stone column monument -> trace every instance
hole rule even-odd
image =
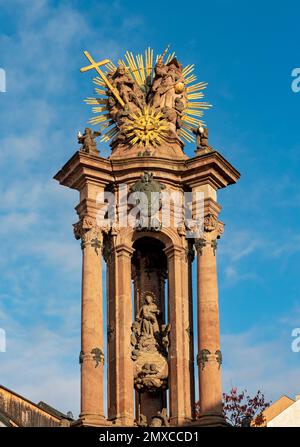
[[[83,134],[78,134],[79,149],[54,177],[59,183],[79,192],[78,221],[74,225],[75,238],[81,241],[82,257],[82,314],[80,362],[81,368],[81,412],[76,425],[83,426],[186,426],[190,425],[217,426],[226,425],[222,413],[222,389],[221,382],[222,356],[220,342],[217,269],[216,261],[217,242],[223,231],[223,223],[219,220],[220,206],[217,201],[217,190],[237,182],[240,173],[208,144],[208,132],[200,117],[210,104],[201,101],[206,83],[196,81],[192,65],[183,66],[168,50],[154,58],[152,49],[146,49],[145,56],[129,53],[116,65],[108,59],[96,63],[88,52],[83,52],[90,63],[80,71],[96,70],[96,96],[87,98],[86,102],[92,105],[95,115],[90,122],[101,127],[96,132],[87,127]],[[104,143],[110,141],[111,152],[109,157],[102,157],[96,145],[97,136]],[[196,155],[190,159],[184,152],[184,141],[192,142],[196,138]],[[195,387],[199,385],[200,417],[195,419]],[[106,283],[102,288],[102,258],[106,264]],[[192,266],[195,259],[198,273],[193,277]],[[197,328],[193,323],[196,314]],[[195,353],[195,336],[198,343]]]

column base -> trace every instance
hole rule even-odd
[[[126,427],[132,427],[136,426],[135,421],[129,416],[122,416],[111,419],[107,422],[110,422],[111,426]]]
[[[112,423],[109,421],[103,416],[96,415],[90,414],[92,415],[80,415],[79,419],[72,423],[72,427],[101,427],[112,426]]]
[[[175,427],[185,427],[193,425],[192,419],[188,418],[186,418],[170,417],[170,422],[169,420],[170,426]]]
[[[201,415],[199,418],[194,421],[192,425],[194,426],[201,427],[230,427],[230,424],[226,422],[224,416],[219,413],[208,413]]]

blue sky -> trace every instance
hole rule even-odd
[[[299,2],[260,1],[191,1],[185,4],[181,2],[94,1],[0,0],[0,67],[7,71],[7,93],[0,93],[0,214],[1,218],[0,287],[0,324],[7,332],[7,353],[0,353],[0,382],[35,401],[44,400],[64,411],[71,410],[77,415],[79,403],[80,295],[80,248],[72,233],[72,225],[76,220],[74,207],[78,202],[77,192],[58,186],[52,177],[77,149],[76,133],[86,125],[91,112],[81,100],[92,93],[91,75],[78,73],[85,63],[82,50],[87,49],[97,58],[119,59],[127,49],[140,53],[150,44],[159,53],[170,43],[183,64],[195,63],[198,78],[209,83],[205,98],[215,106],[206,114],[211,144],[242,173],[239,183],[219,192],[218,197],[223,207],[222,220],[227,224],[218,251],[222,344],[224,355],[223,381],[225,391],[232,385],[265,392],[267,398],[274,400],[282,393],[292,395],[299,393],[300,353],[291,352],[291,330],[300,326],[299,279],[300,242],[299,218],[300,188],[298,179],[299,165],[299,115],[300,95],[291,91],[292,69],[300,66],[298,25],[300,13]],[[193,155],[193,147],[186,147],[187,154]],[[102,146],[101,152],[108,155],[108,147]]]

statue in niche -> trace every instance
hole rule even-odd
[[[136,321],[140,321],[140,332],[142,336],[148,336],[155,337],[156,334],[159,333],[159,327],[157,319],[157,316],[160,312],[157,306],[153,301],[153,296],[149,293],[145,293],[145,304],[141,308],[138,316]]]
[[[144,298],[145,302],[141,307],[131,328],[132,332],[131,331],[132,358],[135,361],[142,352],[156,352],[167,356],[169,325],[164,325],[160,328],[157,317],[160,313],[158,307],[154,301],[156,296],[151,292],[144,292]]]
[[[95,138],[101,135],[101,133],[96,131],[92,132],[93,131],[89,128],[85,128],[85,131],[83,136],[79,130],[77,135],[78,139],[78,143],[82,145],[80,149],[80,151],[90,154],[97,155],[99,154],[99,152],[96,145]]]

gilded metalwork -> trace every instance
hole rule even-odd
[[[148,48],[143,55],[139,54],[135,55],[131,52],[126,52],[124,59],[119,60],[116,65],[107,58],[97,63],[87,51],[83,51],[90,64],[79,71],[84,72],[94,69],[99,74],[93,80],[96,85],[96,97],[87,98],[86,102],[93,106],[92,110],[95,115],[90,121],[93,125],[100,124],[101,141],[108,141],[112,140],[112,144],[124,142],[143,147],[161,145],[165,139],[192,141],[199,137],[197,129],[204,126],[202,119],[203,111],[212,106],[208,103],[199,100],[204,97],[203,92],[208,83],[198,82],[194,72],[194,65],[183,66],[177,59],[174,52],[169,54],[169,47],[162,54],[155,57],[152,49]]]

